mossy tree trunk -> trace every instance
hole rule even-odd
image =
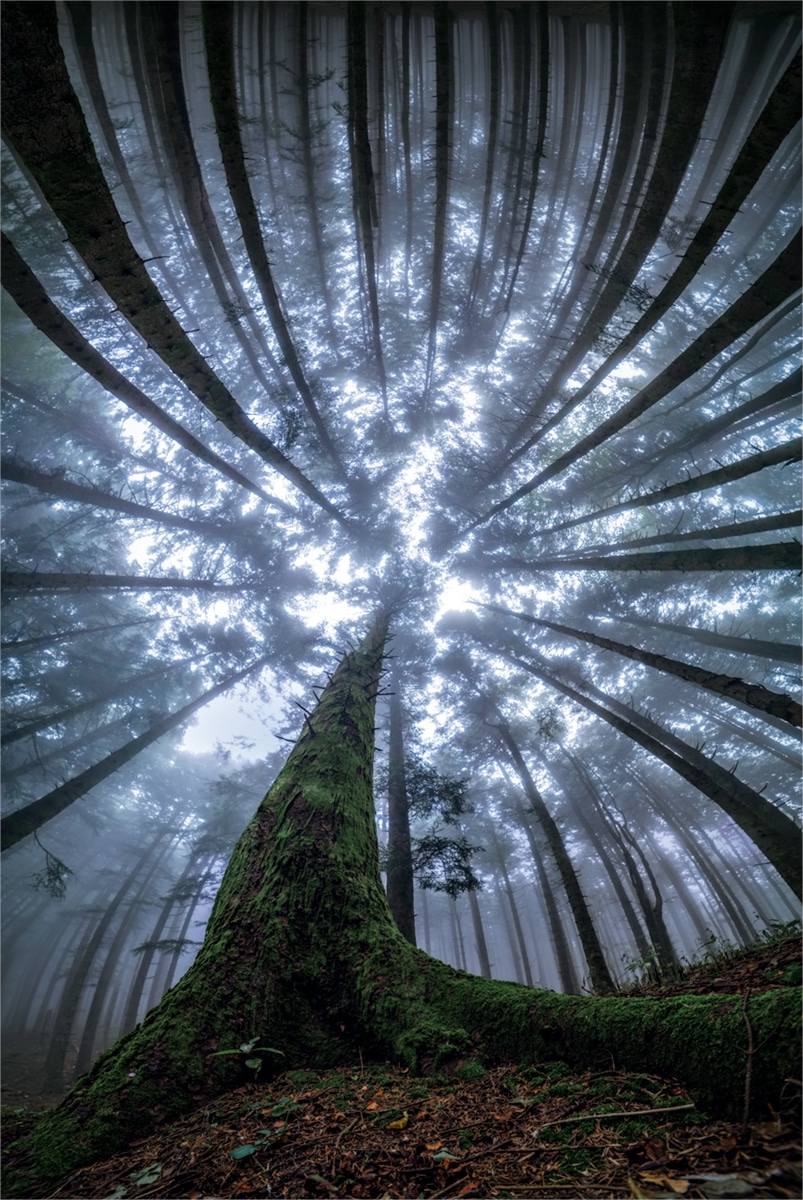
[[[379,684],[388,617],[380,613],[362,644],[345,656],[309,718],[287,762],[237,844],[214,905],[203,947],[188,972],[136,1029],[103,1054],[57,1109],[12,1149],[3,1184],[5,1197],[47,1195],[66,1172],[123,1148],[130,1141],[241,1083],[248,1074],[240,1055],[217,1055],[252,1039],[281,1051],[280,1068],[342,1064],[358,1056],[400,1061],[412,1068],[475,1054],[487,1062],[562,1059],[575,1063],[616,1060],[617,1066],[679,1076],[717,1111],[741,1109],[749,1018],[754,1045],[762,1047],[752,1064],[754,1102],[775,1101],[798,1055],[797,991],[786,989],[751,998],[715,996],[652,1000],[568,996],[468,975],[432,959],[404,939],[392,919],[380,880],[372,788],[375,697]]]

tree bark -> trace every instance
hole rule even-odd
[[[485,560],[486,564],[498,569],[510,569],[522,571],[557,570],[669,571],[792,570],[801,571],[801,544],[795,541],[721,548],[690,549],[575,558],[543,558],[533,562],[515,558]]]
[[[10,1150],[3,1191],[9,1199],[45,1189],[72,1169],[114,1151],[243,1081],[244,1070],[235,1057],[214,1055],[255,1036],[284,1053],[277,1069],[349,1063],[359,1047],[372,1058],[400,1060],[414,1070],[424,1057],[441,1063],[473,1052],[488,1061],[543,1061],[555,1057],[586,1064],[612,1049],[619,1067],[680,1076],[707,1108],[738,1111],[745,1072],[744,1013],[761,1050],[761,1071],[753,1070],[753,1104],[776,1102],[798,1052],[797,994],[792,988],[743,1000],[718,996],[661,1000],[566,996],[458,973],[408,944],[395,927],[381,885],[371,783],[375,699],[387,630],[387,616],[380,615],[362,644],[344,658],[321,697],[286,764],[237,845],[219,891],[201,951],[190,969],[138,1028],[103,1054],[60,1105]]]
[[[699,370],[801,288],[803,277],[801,262],[803,241],[799,230],[772,265],[709,327],[635,396],[589,434],[579,439],[576,443],[509,496],[495,504],[468,527],[473,528],[509,508],[516,502],[604,443],[662,400],[681,383]],[[526,442],[520,453],[530,446]]]
[[[586,959],[593,988],[597,994],[603,995],[614,991],[615,987],[584,896],[574,867],[569,856],[559,830],[537,789],[519,748],[507,724],[503,721],[497,725],[499,736],[509,753],[531,806],[544,832],[564,886]]]
[[[389,700],[390,716],[389,740],[387,897],[391,913],[401,933],[412,945],[416,945],[413,871],[405,765],[403,727],[403,715],[399,680],[396,676]]]
[[[642,495],[637,495],[629,499],[589,514],[579,516],[543,531],[544,535],[560,532],[600,518],[640,507],[650,506],[736,481],[769,467],[798,461],[803,453],[803,439],[795,438],[764,451],[759,451],[733,463]]]
[[[341,513],[249,418],[188,337],[155,286],[129,238],[95,154],[86,122],[70,81],[58,38],[55,4],[41,3],[35,7],[13,0],[4,10],[2,127],[66,231],[71,244],[120,311],[165,364],[215,417],[302,493],[344,525],[348,523]],[[45,124],[35,118],[46,95],[50,120]]]
[[[263,301],[285,361],[322,446],[334,465],[341,480],[346,480],[346,472],[339,453],[323,420],[303,370],[283,312],[268,260],[257,212],[246,167],[235,88],[233,50],[233,10],[230,3],[210,2],[202,4],[203,27],[211,98],[217,135],[228,187],[242,232],[244,242]]]
[[[3,232],[0,236],[2,244],[0,262],[2,285],[29,319],[54,345],[98,382],[109,393],[199,459],[227,478],[264,500],[271,501],[270,495],[217,455],[160,408],[109,363],[61,312],[51,300],[37,278],[18,253],[8,237]]]
[[[562,681],[549,671],[504,650],[497,649],[503,656],[587,709],[649,751],[724,810],[755,843],[798,896],[803,896],[803,858],[797,826],[785,813],[718,765],[666,731],[661,729],[662,740],[645,729],[649,721],[633,711],[626,717],[595,701]],[[648,724],[657,729],[654,721]],[[677,749],[670,749],[670,741]]]
[[[58,474],[42,471],[32,466],[4,457],[0,461],[0,471],[3,479],[23,484],[59,498],[108,509],[213,538],[233,540],[236,536],[236,526],[229,527],[211,522],[201,522],[132,502],[98,488],[74,483]]]
[[[799,728],[803,722],[803,708],[790,697],[774,693],[761,685],[748,683],[738,678],[710,671],[663,655],[657,654],[594,634],[541,618],[537,618],[499,606],[486,606],[531,624],[550,629],[556,632],[619,654],[633,660],[696,684],[720,695],[745,703],[758,710],[768,712]]]

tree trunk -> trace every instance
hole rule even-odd
[[[661,741],[654,733],[647,732],[645,727],[659,728],[630,709],[626,716],[611,710],[616,702],[610,697],[604,697],[611,708],[599,704],[554,676],[550,671],[500,649],[503,656],[595,714],[656,756],[723,809],[758,846],[789,886],[800,896],[803,883],[801,876],[802,859],[799,832],[794,822],[781,810],[723,768],[664,730],[660,732]],[[670,742],[677,748],[669,749]]]
[[[233,11],[231,4],[206,2],[202,5],[203,27],[211,99],[217,135],[227,183],[256,281],[284,359],[321,443],[342,481],[346,478],[345,468],[312,394],[289,330],[271,272],[245,162],[234,78]]]
[[[71,244],[120,311],[164,363],[220,422],[302,493],[340,522],[348,525],[341,513],[249,418],[183,330],[149,276],[144,264],[131,242],[99,164],[80,104],[73,90],[58,38],[56,6],[43,2],[35,10],[22,3],[10,3],[4,11],[3,66],[3,129],[66,231]],[[45,127],[35,118],[46,95],[50,119]]]
[[[387,896],[390,910],[401,933],[412,945],[416,945],[413,869],[405,769],[402,704],[398,676],[395,677],[390,698],[388,805],[387,885]]]
[[[216,471],[264,500],[271,501],[271,496],[218,456],[160,408],[106,360],[52,302],[36,276],[18,253],[8,237],[1,233],[2,251],[0,265],[3,286],[26,316],[54,345],[98,382],[106,391]]]
[[[714,672],[671,658],[541,618],[537,618],[499,606],[485,606],[527,622],[602,648],[703,687],[728,699],[734,699],[761,711],[768,712],[798,727],[803,723],[801,706],[789,696],[774,693],[761,685],[748,683],[738,678]]]
[[[475,938],[475,943],[480,969],[480,973],[483,978],[492,978],[492,972],[480,909],[475,890],[468,890],[468,898]]]
[[[0,472],[4,479],[26,485],[41,492],[79,503],[120,512],[175,528],[197,533],[209,538],[235,540],[237,527],[229,527],[211,522],[202,522],[154,509],[149,506],[136,503],[94,487],[74,483],[57,474],[42,471],[4,456],[0,464]]]
[[[532,571],[543,570],[572,570],[666,571],[801,570],[801,546],[798,541],[719,548],[703,548],[572,558],[549,559],[545,557],[533,562],[512,558],[504,560],[491,560],[496,568]]]
[[[750,637],[725,635],[713,630],[709,630],[662,620],[653,621],[639,616],[629,610],[623,620],[652,630],[668,631],[684,636],[713,648],[749,656],[753,656],[788,663],[799,666],[803,655],[803,646],[796,644],[775,642]]]
[[[374,712],[388,618],[380,614],[363,643],[345,656],[321,697],[286,764],[237,845],[219,891],[201,952],[184,976],[137,1028],[104,1053],[61,1104],[10,1150],[3,1185],[9,1200],[45,1189],[74,1168],[110,1154],[245,1080],[239,1056],[214,1056],[254,1037],[283,1052],[277,1068],[330,1066],[352,1061],[359,1047],[369,1058],[401,1060],[413,1071],[424,1058],[439,1064],[467,1054],[480,1054],[487,1062],[564,1060],[591,1064],[599,1054],[614,1052],[619,1068],[680,1076],[702,1104],[717,1111],[740,1110],[745,1071],[745,1013],[760,1055],[752,1073],[754,1105],[775,1102],[798,1055],[797,994],[792,988],[744,999],[703,996],[664,1000],[566,996],[458,973],[408,944],[395,927],[381,885],[371,783]]]
[[[500,738],[511,756],[530,804],[544,832],[564,886],[586,959],[592,985],[598,994],[606,994],[615,990],[586,900],[582,893],[577,875],[557,826],[538,791],[518,746],[506,722],[501,722],[497,727]]]
[[[230,676],[193,701],[158,721],[142,734],[120,747],[92,766],[40,798],[0,819],[0,850],[5,851],[63,811],[161,737],[187,721],[193,714],[268,661],[263,657],[242,670]]]
[[[579,516],[543,531],[544,535],[560,532],[600,518],[640,507],[649,506],[723,485],[776,465],[783,465],[800,460],[803,449],[803,438],[794,438],[768,450],[759,451],[733,463],[651,492],[644,493],[592,513]]]
[[[90,589],[138,589],[151,590],[164,588],[210,591],[235,591],[238,585],[218,585],[212,580],[151,576],[134,576],[114,574],[96,574],[84,572],[26,571],[9,569],[0,572],[0,590],[7,593],[26,595],[38,591],[69,593],[78,593]]]
[[[569,466],[600,446],[660,402],[681,383],[698,371],[800,289],[803,278],[801,259],[803,241],[799,230],[769,268],[716,320],[646,386],[589,434],[579,439],[567,450],[510,495],[494,505],[471,524],[470,529],[484,523],[565,470]],[[526,442],[519,454],[530,446]]]

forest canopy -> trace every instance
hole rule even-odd
[[[390,668],[377,701],[377,820],[392,911],[406,937],[459,968],[571,993],[615,987],[632,968],[671,969],[713,941],[740,944],[795,917],[800,890],[799,773],[800,18],[792,4],[85,3],[3,5],[3,846],[6,866],[7,1032],[46,1049],[41,1082],[54,1092],[140,1019],[193,959],[226,859],[347,647],[361,642],[379,609],[393,612]]]

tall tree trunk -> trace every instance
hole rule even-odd
[[[76,484],[55,473],[44,471],[4,456],[0,462],[0,471],[4,479],[23,484],[42,492],[79,503],[120,512],[172,527],[200,534],[206,537],[233,540],[236,536],[236,528],[209,522],[196,521],[127,500],[96,487]]]
[[[725,811],[756,844],[796,894],[801,896],[803,859],[797,827],[785,813],[723,768],[664,730],[660,730],[660,737],[645,730],[648,726],[655,730],[660,728],[630,709],[627,716],[612,710],[614,705],[625,709],[610,697],[604,698],[611,707],[606,707],[568,685],[542,666],[522,660],[504,650],[499,650],[503,656],[595,714],[660,759]],[[677,748],[670,749],[670,742]]]
[[[801,570],[801,547],[798,541],[720,548],[689,549],[643,553],[551,559],[544,556],[535,562],[515,558],[477,560],[480,565],[492,566],[496,569],[513,569],[518,571],[569,570],[664,571]]]
[[[106,391],[220,474],[264,500],[271,501],[270,495],[217,455],[160,408],[110,364],[60,311],[50,299],[40,282],[18,253],[6,233],[1,233],[2,250],[0,261],[2,285],[33,324],[52,341],[54,345],[98,382]]]
[[[733,463],[664,487],[655,491],[644,493],[592,513],[579,516],[543,531],[543,535],[560,532],[600,518],[640,507],[649,506],[733,482],[770,467],[798,461],[803,453],[803,438],[793,438],[768,450],[759,451]]]
[[[509,496],[495,504],[471,524],[469,529],[484,523],[565,470],[569,466],[600,446],[657,404],[682,382],[700,370],[725,349],[800,289],[803,278],[801,263],[803,241],[799,230],[772,265],[716,320],[664,369],[629,401],[587,435],[578,439],[569,450],[565,451]],[[527,441],[518,454],[524,453],[531,445]]]
[[[714,672],[671,658],[542,618],[538,618],[495,605],[484,606],[527,622],[602,648],[705,688],[728,699],[738,700],[760,711],[768,712],[798,727],[803,723],[801,706],[789,696],[774,693],[761,685],[748,683],[738,678]]]
[[[387,885],[387,896],[390,910],[401,933],[412,945],[416,945],[413,870],[405,767],[403,713],[398,672],[394,679],[389,700],[390,718],[389,741]]]
[[[268,659],[262,657],[244,669],[231,675],[196,699],[151,725],[145,732],[111,753],[97,763],[40,798],[0,819],[0,850],[5,851],[29,834],[38,829],[85,795],[100,782],[108,777],[164,735],[184,723],[197,711],[263,665]]]
[[[505,859],[505,854],[499,842],[495,829],[489,824],[488,830],[494,850],[494,856],[499,876],[502,882],[504,894],[508,904],[513,928],[515,932],[515,944],[523,975],[523,982],[530,987],[534,986],[528,950],[515,897]]]
[[[45,1066],[46,1090],[59,1093],[63,1090],[65,1061],[69,1046],[70,1035],[89,971],[102,942],[117,912],[142,871],[151,860],[165,836],[165,829],[161,829],[150,841],[108,904],[104,908],[103,915],[82,943],[65,982],[56,1014]]]
[[[452,53],[452,24],[447,3],[439,2],[434,4],[436,87],[435,124],[435,205],[432,256],[432,274],[429,315],[429,328],[423,400],[422,405],[424,411],[428,410],[436,355],[438,325],[444,269],[450,160],[452,133],[452,98],[453,76]]]
[[[380,615],[362,644],[346,655],[320,698],[285,766],[238,843],[218,893],[203,947],[189,970],[139,1027],[103,1054],[62,1103],[10,1150],[3,1191],[11,1199],[45,1187],[76,1167],[115,1150],[241,1082],[245,1072],[237,1056],[215,1055],[255,1036],[283,1052],[279,1068],[347,1063],[360,1047],[378,1060],[401,1059],[413,1070],[423,1057],[443,1062],[471,1052],[492,1061],[543,1061],[555,1057],[585,1063],[612,1049],[621,1068],[680,1075],[707,1107],[738,1109],[745,1071],[744,1024],[749,1019],[755,1045],[763,1046],[762,1070],[753,1072],[753,1102],[776,1102],[798,1050],[796,994],[790,989],[731,1002],[719,996],[621,1002],[617,998],[565,996],[458,973],[410,946],[396,929],[381,886],[371,784],[374,712],[388,618]],[[694,1035],[703,1022],[708,1034],[704,1042]],[[689,1038],[694,1037],[698,1053],[688,1056]]]
[[[639,616],[629,610],[622,620],[653,630],[664,630],[684,636],[713,648],[749,656],[769,659],[799,665],[803,654],[803,647],[798,644],[776,642],[744,636],[734,636],[722,634],[716,631],[663,620],[653,620]]]
[[[480,973],[483,978],[492,978],[492,972],[482,918],[475,890],[469,890],[468,899],[475,939],[475,946],[480,967]]]
[[[58,38],[56,6],[44,2],[33,11],[28,4],[13,2],[4,10],[2,127],[62,224],[73,247],[119,309],[155,353],[217,419],[308,498],[340,522],[347,524],[341,513],[262,431],[257,428],[195,347],[156,288],[129,238],[97,159],[83,113],[71,84]],[[50,119],[45,127],[35,119],[43,96],[47,96]]]
[[[503,720],[496,726],[501,741],[507,749],[513,762],[533,811],[546,836],[549,847],[558,869],[569,903],[586,959],[592,984],[598,994],[612,993],[615,989],[593,922],[586,900],[582,892],[578,878],[557,825],[542,799],[519,748],[507,724]]]
[[[231,4],[206,1],[202,7],[204,36],[211,97],[217,135],[228,187],[256,281],[284,359],[321,443],[342,481],[346,474],[341,458],[319,410],[302,367],[282,309],[267,256],[256,206],[249,181],[241,135],[234,74],[233,9]]]

